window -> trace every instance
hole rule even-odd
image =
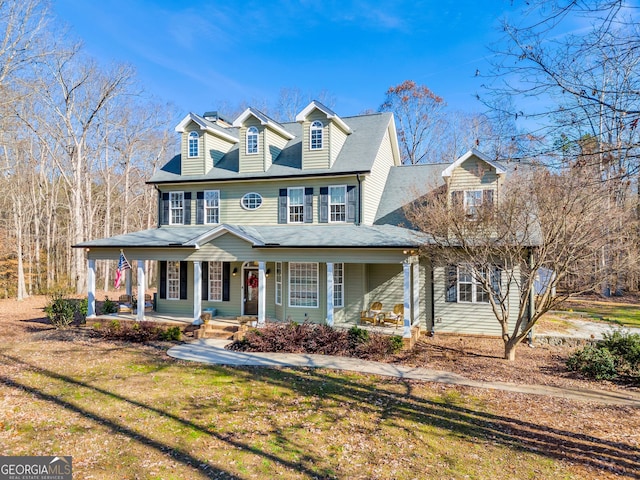
[[[334,307],[344,307],[344,263],[334,263],[333,268],[333,280],[334,284],[333,286],[334,290],[333,295],[333,303]]]
[[[176,261],[167,261],[167,299],[174,300],[180,299],[180,262]]]
[[[346,222],[346,186],[331,186],[329,189],[329,200],[330,222]]]
[[[197,157],[199,154],[199,136],[197,132],[193,131],[188,134],[188,157]]]
[[[219,261],[213,261],[208,263],[208,293],[209,291],[208,300],[211,301],[223,301],[223,263]]]
[[[254,126],[252,126],[247,129],[246,136],[246,146],[247,154],[258,154],[258,129]]]
[[[318,263],[299,263],[293,262],[289,264],[289,306],[294,307],[318,307]]]
[[[275,303],[278,305],[282,305],[282,262],[276,262],[275,269]]]
[[[304,188],[300,187],[294,188],[288,188],[288,223],[304,223]]]
[[[184,192],[169,192],[170,210],[170,220],[169,224],[173,225],[180,224],[184,224]]]
[[[323,126],[322,122],[318,121],[313,121],[310,126],[310,150],[318,150],[323,148]]]
[[[465,213],[469,216],[474,217],[477,215],[478,211],[482,204],[483,194],[482,190],[469,190],[464,192],[464,203]]]
[[[466,303],[489,303],[489,294],[482,286],[482,282],[486,279],[487,271],[481,268],[473,268],[468,265],[459,265],[457,271],[457,285],[458,297],[456,301]],[[449,293],[447,293],[447,301],[455,301],[450,299]],[[495,282],[493,274],[491,282]],[[494,289],[496,285],[494,284]]]
[[[263,200],[260,194],[253,192],[251,192],[246,194],[242,197],[241,202],[242,207],[248,210],[254,210],[258,208],[262,205]]]
[[[219,223],[219,206],[220,194],[218,190],[209,190],[204,192],[204,193],[205,224],[215,224]]]

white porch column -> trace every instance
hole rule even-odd
[[[96,316],[95,296],[96,284],[96,275],[95,271],[96,261],[91,258],[88,262],[88,272],[87,281],[88,297],[87,318],[95,318]]]
[[[326,303],[327,307],[327,325],[332,326],[334,325],[334,264],[329,262],[326,264],[327,270],[327,295],[326,293],[327,299]]]
[[[137,321],[144,321],[145,305],[145,274],[144,261],[138,259],[137,264],[137,283],[138,281],[137,290]]]
[[[412,317],[411,321],[412,325],[419,321],[420,317],[420,280],[419,263],[416,259],[413,264],[412,280],[413,284],[413,296]]]
[[[131,296],[133,295],[132,286],[132,272],[130,268],[126,269],[125,269],[124,273],[125,277],[125,290],[127,295]]]
[[[193,264],[194,284],[193,301],[193,323],[197,325],[202,323],[201,317],[202,313],[202,265],[200,261],[194,261]]]
[[[411,297],[412,292],[411,275],[411,261],[408,259],[403,262],[404,286],[404,325],[403,338],[411,338],[411,322],[412,318]]]
[[[266,281],[265,266],[265,262],[261,261],[257,263],[259,267],[258,270],[258,326],[264,326],[266,322]]]

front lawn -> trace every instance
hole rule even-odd
[[[640,328],[640,305],[633,303],[628,303],[608,301],[601,301],[582,298],[578,297],[570,299],[565,302],[564,308],[578,312],[585,312],[593,318],[628,327],[636,327]]]

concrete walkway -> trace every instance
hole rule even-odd
[[[518,393],[544,395],[568,399],[615,405],[624,405],[640,408],[640,394],[632,392],[618,392],[554,387],[539,385],[525,385],[502,382],[489,382],[472,380],[455,373],[401,365],[368,361],[355,358],[306,354],[237,352],[223,349],[230,341],[211,339],[202,339],[172,347],[168,351],[168,355],[178,359],[216,365],[238,366],[285,367],[309,367],[351,371],[368,374],[480,388],[500,390]]]

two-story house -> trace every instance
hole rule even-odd
[[[250,107],[231,123],[213,113],[187,115],[175,129],[181,137],[181,152],[148,180],[158,191],[158,228],[82,243],[75,247],[85,248],[88,255],[90,314],[94,314],[95,259],[118,259],[121,249],[130,261],[137,260],[138,298],[143,298],[145,287],[144,261],[158,261],[156,312],[199,318],[204,309],[215,308],[218,316],[254,316],[260,324],[269,319],[317,322],[345,325],[358,323],[361,311],[377,300],[388,310],[398,303],[404,304],[404,337],[410,337],[412,328],[500,335],[498,324],[492,317],[490,306],[462,266],[456,269],[420,258],[417,251],[427,238],[408,224],[403,214],[403,206],[434,188],[445,185],[451,195],[471,210],[484,202],[493,202],[506,171],[474,149],[450,165],[401,165],[393,114],[380,113],[342,118],[315,100],[298,114],[294,123],[279,123]],[[137,318],[145,317],[141,308]]]

